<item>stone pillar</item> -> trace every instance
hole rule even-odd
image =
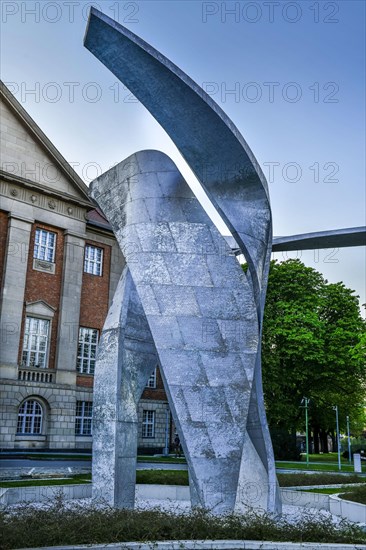
[[[0,362],[2,373],[2,378],[17,379],[18,374],[18,359],[24,300],[24,295],[26,282],[28,259],[30,236],[34,220],[9,215],[9,221],[6,254],[0,310],[1,312],[0,328],[1,332],[0,339]]]
[[[56,366],[56,377],[57,383],[75,385],[76,383],[76,370],[80,309],[81,292],[82,286],[85,237],[66,231],[65,236],[63,273],[59,320],[57,353]]]
[[[125,266],[125,260],[117,242],[115,242],[111,248],[111,256],[110,273],[109,296],[109,307],[111,306],[116,289],[124,266]]]

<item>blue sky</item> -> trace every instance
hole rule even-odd
[[[235,123],[252,149],[269,181],[275,235],[286,235],[312,231],[365,225],[365,2],[359,1],[317,2],[302,0],[296,2],[274,1],[129,1],[101,0],[97,2],[75,1],[2,1],[1,72],[4,80],[24,107],[86,182],[137,150],[151,148],[163,150],[171,156],[198,194],[196,183],[170,139],[146,111],[99,61],[82,46],[87,14],[91,3],[130,29],[162,52],[208,91]],[[332,283],[341,280],[361,295],[361,303],[365,303],[365,248],[302,252],[301,259],[324,274]],[[286,257],[295,257],[297,253],[288,253]]]

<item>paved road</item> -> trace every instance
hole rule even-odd
[[[91,467],[91,460],[82,460],[78,461],[72,460],[42,460],[20,459],[0,459],[0,469],[19,468],[39,468],[56,469],[62,467],[64,468],[71,467],[71,468],[76,467],[80,468]]]
[[[92,464],[91,461],[53,460],[3,459],[0,462],[0,479],[15,479],[21,476],[42,476],[47,477],[56,475],[67,476],[71,474],[83,474],[90,473]],[[159,469],[166,470],[187,470],[187,464],[155,463],[142,462],[137,464],[137,470],[155,470]]]

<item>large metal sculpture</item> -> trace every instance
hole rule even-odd
[[[261,376],[260,338],[272,238],[271,214],[266,180],[246,142],[230,120],[206,93],[177,67],[156,50],[119,24],[92,8],[84,45],[132,91],[170,135],[232,233],[248,264],[246,276],[223,239],[170,159],[158,151],[143,151],[125,160],[93,182],[91,194],[110,222],[126,259],[126,265],[104,327],[99,347],[94,392],[93,476],[94,494],[119,507],[134,507],[137,431],[137,405],[149,375],[157,363],[160,367],[172,412],[188,463],[192,504],[208,508],[217,513],[253,508],[279,513],[280,505],[273,453],[264,409]]]

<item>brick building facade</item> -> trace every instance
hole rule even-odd
[[[125,261],[106,220],[90,201],[87,187],[4,85],[0,84],[1,127],[0,196],[0,329],[0,449],[44,448],[51,449],[90,449],[92,444],[92,414],[94,367],[98,340]],[[139,405],[140,432],[138,445],[144,452],[161,452],[172,433],[171,420],[161,376],[158,367],[150,378]]]

